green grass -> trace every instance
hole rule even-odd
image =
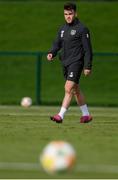
[[[116,82],[118,81],[117,69],[118,65],[117,57],[94,57],[93,64],[93,69],[91,74],[89,77],[85,77],[82,72],[82,75],[80,81],[80,87],[84,93],[86,97],[87,102],[91,105],[94,106],[96,105],[101,106],[117,106],[118,104],[118,100],[117,102],[118,96],[118,87]],[[64,83],[65,83],[60,63],[59,63],[56,58],[52,63],[47,62],[46,57],[44,57],[42,63],[42,73],[41,78],[42,76],[41,87],[41,96],[42,102],[50,104],[58,104],[55,102],[61,103],[61,101],[64,95]]]
[[[33,99],[33,104],[36,104],[36,87],[40,85],[36,83],[36,58],[22,57],[12,57],[8,59],[2,57],[0,63],[1,70],[0,71],[1,84],[0,93],[0,104],[7,104],[11,105],[16,104],[20,104],[21,98],[25,96],[29,96]],[[117,73],[118,62],[116,57],[105,57],[101,59],[98,57],[94,57],[93,64],[93,70],[91,76],[86,77],[82,74],[80,82],[80,86],[86,97],[88,105],[96,106],[118,106],[118,83],[117,85],[118,77]],[[56,59],[50,63],[46,60],[46,56],[43,56],[41,67],[41,71],[40,90],[39,92],[41,96],[41,103],[44,104],[55,105],[61,104],[64,94],[64,80],[60,62]]]
[[[14,179],[23,178],[62,178],[95,178],[109,178],[113,179],[118,177],[118,163],[117,159],[118,145],[118,108],[101,108],[89,107],[90,111],[93,116],[93,121],[88,124],[80,124],[79,119],[81,115],[79,108],[75,107],[71,107],[65,117],[63,124],[58,124],[54,123],[49,120],[49,116],[55,113],[59,110],[59,107],[49,107],[43,106],[27,108],[23,108],[18,106],[0,106],[0,172],[0,178],[16,178]],[[77,154],[77,162],[75,168],[72,172],[62,174],[58,175],[50,176],[43,171],[39,165],[38,158],[44,146],[52,140],[64,140],[68,141],[75,147]],[[22,163],[28,163],[24,169]],[[29,163],[33,163],[33,167],[29,167],[31,164]],[[18,163],[17,165],[13,163]],[[12,163],[14,164],[7,164]]]
[[[63,12],[63,5],[65,1],[59,1],[55,2],[55,1],[50,2],[46,1],[40,1],[36,2],[28,2],[30,3],[24,2],[0,2],[0,21],[1,25],[0,28],[1,40],[0,42],[1,50],[24,50],[33,51],[31,50],[47,51],[50,47],[50,46],[56,35],[57,30],[60,25],[64,23]],[[92,42],[94,51],[103,51],[118,52],[118,39],[116,38],[118,33],[117,24],[116,18],[118,14],[117,12],[118,2],[78,2],[78,14],[81,20],[88,26],[91,31],[92,38]]]
[[[0,64],[1,68],[0,73],[1,84],[0,97],[1,97],[0,104],[20,104],[21,98],[25,96],[30,96],[35,102],[36,94],[35,96],[36,82],[36,59],[31,57],[13,57],[13,56],[6,59],[4,58],[6,57],[1,57]]]
[[[58,27],[64,22],[63,13],[63,7],[64,1],[52,1],[22,2],[2,2],[0,4],[0,24],[1,22],[0,30],[1,38],[0,43],[1,51],[43,51],[47,52],[55,38]],[[22,97],[25,96],[29,96],[33,99],[33,103],[36,104],[36,57],[18,56],[0,56],[0,80],[1,84],[0,93],[0,104],[19,104]],[[94,52],[118,52],[118,38],[116,38],[118,33],[117,23],[116,18],[118,14],[118,2],[78,2],[78,10],[80,19],[88,26],[91,32],[92,43]],[[94,57],[93,62],[93,71],[90,78],[86,78],[82,76],[81,84],[81,88],[84,92],[87,98],[87,102],[91,105],[117,106],[118,93],[118,83],[117,62],[118,64],[117,57],[104,57]],[[41,85],[41,98],[42,102],[52,105],[53,104],[61,103],[64,93],[63,89],[64,85],[62,72],[59,66],[59,62],[55,62],[50,64],[46,61],[46,56],[43,56],[42,64],[41,79],[40,83]]]

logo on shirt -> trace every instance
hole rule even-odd
[[[76,30],[71,30],[70,34],[72,35],[72,36],[76,34]]]
[[[87,38],[89,38],[89,34],[88,33],[86,34]]]
[[[74,76],[73,72],[70,72],[69,77],[73,77]]]
[[[64,35],[64,30],[62,30],[61,33],[61,39]]]

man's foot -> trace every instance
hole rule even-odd
[[[91,121],[92,121],[92,116],[88,115],[89,116],[82,116],[80,119],[80,123],[87,123]]]
[[[57,114],[55,115],[50,117],[51,120],[56,122],[57,123],[62,123],[62,118]]]

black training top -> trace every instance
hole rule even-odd
[[[67,23],[60,28],[56,39],[53,45],[51,50],[48,52],[53,54],[53,58],[54,57],[56,56],[58,51],[61,49],[61,53],[60,58],[64,66],[67,66],[72,63],[78,61],[84,61],[84,68],[87,69],[91,69],[92,65],[92,50],[90,38],[90,34],[88,28],[83,25],[79,20],[78,18],[75,18],[73,22],[70,24]]]

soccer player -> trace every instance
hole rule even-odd
[[[65,94],[60,111],[59,113],[55,115],[50,117],[51,120],[56,122],[58,123],[62,123],[66,112],[68,109],[73,96],[75,97],[77,103],[80,108],[82,115],[80,119],[80,123],[87,123],[91,121],[92,117],[89,112],[88,109],[84,96],[80,89],[79,82],[82,71],[83,71],[84,75],[87,76],[91,73],[92,63],[92,49],[91,45],[90,34],[88,28],[84,25],[80,21],[77,17],[76,4],[72,3],[66,3],[64,6],[64,13],[65,23],[59,30],[55,41],[51,49],[48,53],[47,58],[48,61],[52,61],[55,56],[56,56],[58,51],[61,50],[60,60],[61,60],[63,68],[63,73],[66,81],[65,82]]]

